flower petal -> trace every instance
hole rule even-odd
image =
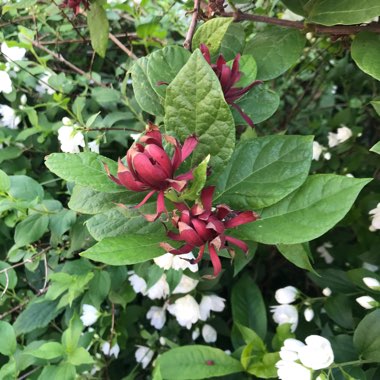
[[[171,161],[168,156],[164,149],[154,144],[150,144],[145,147],[145,152],[148,152],[150,156],[154,159],[165,173],[167,177],[168,178],[172,178],[174,173],[174,172]]]
[[[212,199],[215,188],[215,186],[211,186],[204,188],[201,193],[201,198],[202,204],[205,210],[207,211],[211,211],[212,205]]]
[[[231,236],[225,236],[225,240],[231,243],[232,244],[236,245],[238,247],[246,254],[248,253],[248,249],[249,249],[247,244],[241,240],[233,237]]]
[[[249,223],[255,221],[259,218],[259,215],[252,211],[245,211],[240,213],[236,216],[229,220],[225,222],[224,223],[225,228],[232,228],[240,225]]]
[[[220,259],[219,258],[214,246],[212,244],[208,244],[209,252],[211,261],[214,269],[214,274],[213,272],[214,277],[217,277],[219,273],[220,273],[222,268]]]
[[[181,238],[189,244],[193,245],[194,246],[200,246],[204,244],[204,242],[193,228],[187,224],[180,221],[179,223],[178,221],[178,227],[180,234]]]
[[[147,214],[143,216],[150,222],[156,221],[163,212],[167,213],[166,206],[165,208],[165,203],[164,192],[162,191],[161,190],[158,194],[157,201],[156,206],[157,204],[156,210],[156,214]]]
[[[181,150],[181,162],[185,161],[186,158],[193,152],[196,147],[198,143],[198,141],[197,137],[193,135],[189,137],[185,140]]]
[[[146,155],[142,153],[138,153],[132,158],[133,167],[138,176],[140,180],[155,189],[160,190],[167,188],[167,181],[166,183],[167,175],[160,166],[152,164],[151,160]]]

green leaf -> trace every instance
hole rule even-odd
[[[353,59],[358,66],[362,71],[380,81],[380,35],[375,33],[366,32],[362,32],[357,34],[351,46],[351,55]],[[379,6],[379,12],[380,10],[380,4]]]
[[[18,281],[16,272],[11,266],[11,265],[6,262],[2,261],[0,261],[0,271],[7,269],[6,272],[1,273],[0,276],[0,282],[1,286],[6,287],[11,290],[15,288],[17,284],[17,280]]]
[[[249,250],[247,254],[238,254],[234,257],[233,261],[234,271],[234,277],[235,277],[243,270],[245,266],[249,264],[254,257],[258,246],[258,244],[254,242],[250,241],[246,241],[244,242],[248,244]]]
[[[280,99],[277,93],[272,90],[267,88],[266,85],[260,85],[255,87],[242,97],[235,102],[252,120],[254,124],[258,124],[266,120],[272,116],[277,110],[280,103]],[[246,122],[235,108],[231,108],[232,112],[235,122],[235,124],[244,125],[246,124]]]
[[[247,275],[245,275],[233,286],[231,298],[231,303],[233,322],[248,327],[256,332],[260,338],[264,339],[266,334],[267,326],[266,308],[260,291],[255,282]]]
[[[304,243],[305,244],[293,244],[295,245],[279,244],[277,247],[280,253],[289,261],[301,269],[305,269],[311,272],[316,273],[312,266],[310,262],[310,252],[308,244]]]
[[[354,326],[354,321],[352,313],[352,299],[345,295],[341,294],[333,294],[327,298],[324,307],[328,316],[335,322],[339,325],[346,329],[352,329]]]
[[[72,354],[77,349],[79,342],[79,340],[82,334],[83,329],[83,325],[79,317],[75,314],[74,315],[70,321],[69,326],[64,332],[62,335],[62,344],[65,350],[68,354]]]
[[[193,38],[192,43],[192,49],[194,50],[200,47],[201,44],[205,44],[209,49],[211,56],[216,56],[219,51],[223,38],[234,18],[226,18],[218,17],[208,21],[199,27],[196,31]]]
[[[256,62],[252,56],[250,55],[244,55],[240,57],[239,66],[239,70],[241,73],[241,77],[238,82],[233,86],[236,87],[244,87],[249,85],[253,82],[255,81],[257,74],[257,66]],[[233,68],[232,67],[234,61],[232,60],[228,62],[229,67]]]
[[[41,299],[37,299],[36,301],[29,303],[25,310],[18,316],[13,326],[17,335],[25,334],[39,328],[42,328],[46,326],[59,314],[60,310],[56,310],[57,301],[52,301]]]
[[[58,237],[60,237],[71,228],[71,226],[75,223],[76,219],[76,213],[70,210],[64,209],[55,214],[50,216],[49,221],[49,228],[52,234],[53,234]]]
[[[9,323],[4,321],[0,321],[0,337],[1,335],[0,344],[0,352],[2,355],[9,356],[13,355],[15,353],[17,345],[15,332],[13,328]]]
[[[167,85],[158,85],[158,82],[165,82],[169,84],[176,76],[181,69],[186,63],[190,56],[189,51],[179,46],[168,46],[164,48],[156,51],[149,56],[147,68],[147,75],[154,91],[161,97],[165,97]]]
[[[378,309],[365,316],[363,320],[359,324],[356,329],[354,333],[354,345],[358,350],[361,357],[366,360],[372,360],[376,362],[380,362],[380,326],[379,322],[380,318],[380,309]]]
[[[87,21],[91,40],[91,44],[96,53],[100,56],[104,58],[105,57],[108,41],[109,29],[109,25],[107,17],[106,12],[102,6],[98,2],[93,2],[89,8],[87,12]]]
[[[30,351],[27,353],[35,357],[48,360],[54,359],[60,357],[64,355],[64,350],[63,345],[57,342],[49,342],[44,344],[37,349],[32,351]]]
[[[163,254],[164,252],[159,243],[166,240],[165,234],[161,234],[155,234],[143,235],[131,234],[110,238],[106,238],[96,244],[84,252],[81,253],[81,256],[99,262],[110,265],[129,265],[147,261]]]
[[[237,209],[258,209],[272,205],[281,200],[304,183],[308,174],[312,157],[312,136],[288,136],[272,135],[241,142],[237,147],[229,163],[219,177],[217,184],[215,201],[226,203]]]
[[[247,345],[251,343],[255,344],[254,345],[255,351],[259,352],[262,354],[266,352],[266,348],[264,343],[262,339],[257,335],[255,331],[238,323],[234,322],[238,329],[244,341]],[[248,368],[243,364],[245,363],[242,363],[244,368]]]
[[[14,198],[21,200],[33,201],[37,198],[42,201],[44,197],[44,191],[41,185],[33,179],[24,175],[16,175],[14,176],[10,176],[11,186],[9,192],[10,195]]]
[[[267,244],[296,244],[312,240],[320,236],[329,230],[347,214],[361,189],[372,180],[351,178],[344,176],[319,174],[310,176],[302,186],[279,202],[263,210],[260,219],[253,223],[236,228],[239,237]]]
[[[77,366],[85,364],[90,364],[94,363],[94,360],[90,354],[86,349],[82,347],[77,347],[73,352],[68,355],[68,362],[76,366]]]
[[[101,214],[96,215],[89,219],[86,224],[89,232],[98,241],[108,237],[112,237],[124,234],[134,233],[137,234],[146,234],[162,230],[162,225],[160,221],[157,221],[153,223],[148,222],[139,210],[134,210],[132,209],[127,212],[123,212],[118,209],[112,209]]]
[[[373,18],[380,15],[380,3],[376,0],[363,0],[359,1],[355,0],[318,0],[311,2],[311,8],[308,8],[308,21],[329,26],[339,24],[343,24],[347,25],[356,24],[367,22]]]
[[[288,9],[297,14],[302,16],[306,16],[305,6],[309,0],[282,0],[282,1]]]
[[[209,154],[211,155],[211,164],[215,166],[224,164],[232,154],[235,142],[235,128],[232,116],[223,94],[219,81],[210,66],[203,57],[200,51],[196,50],[167,89],[165,111],[165,126],[168,131],[173,131],[182,141],[194,133],[199,139],[198,146],[191,156],[191,166],[198,164]]]
[[[239,361],[228,355],[219,349],[200,345],[189,345],[172,349],[159,356],[157,360],[161,372],[162,378],[169,380],[207,379],[212,377],[223,376],[235,373],[242,372],[243,368]]]
[[[142,199],[139,193],[128,191],[117,193],[107,193],[99,192],[87,187],[76,185],[73,190],[68,205],[74,211],[86,214],[97,214],[111,209],[117,207],[116,203],[129,204],[137,204]]]
[[[137,102],[143,111],[155,115],[163,115],[164,113],[163,107],[161,103],[160,98],[153,88],[151,84],[147,75],[148,58],[142,57],[137,60],[132,67],[130,71],[132,79],[132,84],[135,97]]]
[[[76,372],[75,368],[72,364],[66,363],[61,363],[60,365],[46,366],[44,368],[42,372],[38,378],[38,380],[75,380],[76,376]]]
[[[2,170],[0,170],[0,192],[8,192],[10,188],[11,184],[9,176]]]
[[[255,362],[249,365],[247,372],[255,376],[260,379],[277,378],[277,369],[275,365],[280,359],[279,353],[265,353],[260,361]]]
[[[226,61],[233,60],[238,53],[242,53],[244,48],[245,42],[245,31],[244,26],[240,23],[231,23],[228,28],[222,39],[220,48],[220,52],[224,57]]]
[[[289,323],[285,323],[278,325],[276,328],[276,333],[272,340],[272,346],[275,351],[280,351],[281,347],[282,347],[285,340],[291,338],[295,338],[295,334],[291,332],[291,326],[293,326]]]
[[[256,61],[258,69],[257,79],[266,80],[274,79],[286,71],[296,63],[302,54],[306,41],[304,34],[297,30],[293,29],[286,29],[278,27],[270,27],[256,34],[246,45],[244,50],[244,54],[251,54]]]
[[[380,116],[380,100],[375,100],[370,102],[373,107],[378,115]]]
[[[97,191],[112,193],[123,192],[125,188],[116,184],[110,180],[104,168],[103,163],[107,164],[111,172],[116,172],[117,164],[116,162],[100,155],[96,153],[88,152],[74,154],[68,153],[53,153],[46,157],[46,166],[54,173],[67,181],[75,182],[75,184],[88,187]]]
[[[121,99],[121,92],[111,88],[95,87],[97,88],[92,89],[92,96],[95,101],[100,105],[104,107],[109,107],[118,103]]]
[[[23,152],[19,147],[12,146],[8,146],[1,149],[0,150],[0,163],[2,163],[4,161],[11,160],[16,158],[20,156]]]
[[[49,219],[48,215],[35,214],[30,215],[16,226],[15,233],[14,237],[15,243],[18,247],[21,247],[31,243],[41,238],[48,229]]]

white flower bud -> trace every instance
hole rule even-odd
[[[113,355],[116,359],[118,357],[120,350],[120,348],[118,344],[117,343],[115,344],[111,347],[109,342],[104,342],[102,345],[101,349],[104,354],[104,355],[109,356],[109,357]]]
[[[71,119],[67,117],[63,117],[62,120],[62,124],[65,126],[72,126],[73,124]]]
[[[330,288],[327,287],[322,290],[322,294],[327,297],[331,296],[332,292]]]
[[[362,307],[366,309],[370,309],[375,308],[378,304],[376,301],[376,300],[369,296],[363,296],[356,298],[356,302],[358,302]]]
[[[276,291],[275,296],[276,301],[280,304],[289,304],[293,302],[297,299],[299,292],[295,287],[291,286],[287,286]]]
[[[166,313],[163,307],[152,306],[149,310],[146,316],[148,320],[149,319],[152,326],[159,330],[165,325],[166,321]]]
[[[149,347],[143,346],[137,346],[138,348],[135,353],[135,358],[138,363],[141,363],[143,369],[144,369],[148,366],[152,359],[154,355],[154,353]]]
[[[27,101],[27,96],[24,94],[22,94],[20,98],[20,101],[21,105],[26,105]]]
[[[202,329],[202,336],[203,338],[206,343],[211,343],[216,342],[217,338],[217,333],[215,329],[210,325],[209,324],[205,324]]]
[[[314,312],[312,308],[310,307],[309,307],[305,309],[304,313],[304,317],[307,322],[309,322],[313,320],[314,316]]]
[[[291,330],[293,333],[296,329],[298,324],[298,312],[296,307],[292,305],[277,305],[271,307],[271,311],[273,314],[273,319],[277,324],[282,325],[280,324],[290,323],[291,325]]]
[[[198,327],[197,327],[193,330],[192,335],[192,340],[195,341],[200,335],[200,331]]]
[[[380,290],[380,283],[377,279],[370,277],[365,277],[364,276],[363,281],[368,288],[375,290]]]

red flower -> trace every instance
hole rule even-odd
[[[62,4],[59,6],[62,8],[71,8],[74,12],[74,13],[76,16],[79,12],[81,2],[83,5],[85,10],[88,10],[89,8],[89,1],[87,0],[64,0]]]
[[[239,68],[240,54],[237,55],[234,60],[231,68],[227,65],[223,55],[219,55],[216,64],[211,64],[210,52],[208,48],[205,44],[201,44],[200,49],[205,59],[209,63],[219,80],[223,91],[226,102],[236,109],[248,124],[254,128],[254,124],[247,114],[244,113],[240,106],[239,106],[234,102],[246,93],[253,87],[264,82],[259,80],[252,82],[250,85],[243,88],[239,87],[232,87],[240,80],[241,74]]]
[[[235,245],[246,253],[248,252],[248,248],[247,244],[240,240],[231,236],[225,235],[225,230],[231,228],[257,220],[259,216],[255,213],[251,211],[237,212],[232,210],[226,205],[219,205],[212,209],[212,198],[215,187],[212,186],[202,189],[201,198],[202,204],[196,204],[191,208],[182,203],[177,203],[176,206],[180,215],[173,211],[172,224],[179,230],[179,234],[171,231],[166,232],[169,238],[178,241],[185,241],[184,245],[178,249],[173,248],[169,243],[161,243],[161,247],[173,254],[182,254],[187,253],[199,246],[199,252],[198,257],[190,262],[195,263],[199,262],[202,258],[207,245],[214,270],[214,276],[217,276],[221,270],[221,263],[217,252],[226,247],[233,257],[234,252],[229,243]]]
[[[129,149],[126,156],[128,167],[126,167],[119,158],[117,178],[110,173],[106,164],[105,166],[108,176],[116,183],[132,191],[141,192],[146,191],[150,191],[143,200],[136,207],[142,206],[153,194],[158,193],[157,206],[156,214],[150,215],[145,215],[146,219],[150,221],[156,220],[162,213],[166,211],[164,199],[164,193],[166,189],[173,188],[180,193],[187,184],[187,181],[193,179],[192,171],[176,176],[175,172],[183,161],[190,155],[197,145],[197,138],[194,136],[187,137],[182,147],[174,137],[165,135],[166,141],[174,146],[174,153],[171,159],[165,151],[162,144],[162,135],[157,126],[149,122],[146,133],[135,143]]]

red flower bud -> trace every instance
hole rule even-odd
[[[248,124],[254,128],[254,124],[247,114],[244,113],[240,106],[239,106],[234,102],[246,93],[253,87],[264,82],[259,80],[252,82],[250,85],[243,88],[237,87],[232,87],[241,79],[241,73],[239,70],[240,53],[234,59],[231,69],[227,64],[223,56],[224,55],[219,55],[216,64],[211,64],[211,59],[209,49],[205,44],[201,44],[200,49],[205,59],[209,63],[219,80],[223,91],[226,102],[236,109]]]
[[[192,171],[176,176],[175,173],[181,164],[191,153],[195,148],[197,144],[197,139],[193,136],[188,137],[182,147],[176,139],[170,136],[165,136],[166,141],[174,146],[174,153],[171,159],[163,148],[161,133],[156,125],[149,123],[146,134],[142,136],[139,140],[131,146],[126,155],[127,168],[119,159],[117,177],[111,175],[107,166],[105,168],[109,177],[116,183],[132,191],[140,192],[145,191],[150,191],[144,199],[136,207],[142,206],[153,194],[158,193],[157,206],[156,214],[145,216],[150,221],[156,220],[166,210],[164,202],[164,193],[167,189],[173,188],[180,193],[187,184],[187,181],[193,179]]]
[[[198,257],[190,262],[195,263],[201,261],[206,245],[208,248],[210,257],[214,270],[214,276],[217,276],[221,270],[221,263],[217,252],[226,247],[233,256],[233,250],[229,247],[229,243],[235,245],[246,253],[248,252],[248,248],[247,244],[240,240],[231,236],[225,235],[225,230],[231,228],[257,220],[259,216],[255,213],[251,211],[237,212],[232,210],[226,205],[219,205],[214,209],[212,209],[212,197],[215,188],[211,186],[203,189],[201,195],[201,204],[196,204],[190,208],[185,203],[177,203],[176,206],[180,215],[177,215],[177,211],[173,211],[172,223],[174,227],[178,229],[178,233],[168,231],[167,234],[172,240],[183,241],[185,244],[177,250],[167,243],[161,243],[162,247],[173,254],[181,254],[188,253],[196,247],[199,247]]]
[[[88,10],[89,8],[89,1],[87,0],[64,0],[62,4],[61,3],[60,8],[71,8],[74,12],[74,13],[76,16],[79,12],[81,3],[83,5],[85,10]]]

